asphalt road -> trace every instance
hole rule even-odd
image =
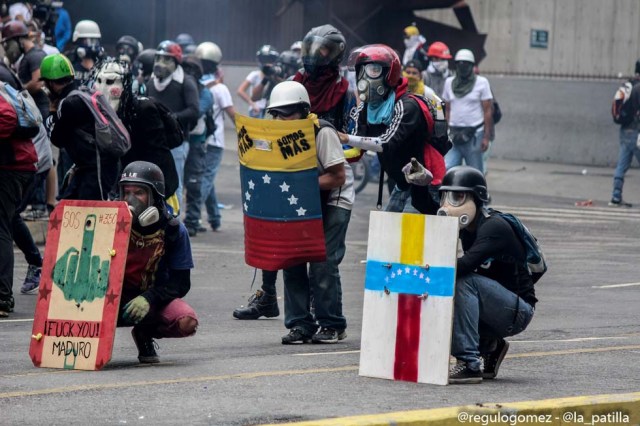
[[[436,386],[358,377],[358,371],[364,275],[369,211],[375,208],[376,185],[371,184],[358,196],[349,227],[346,256],[341,266],[344,309],[348,322],[348,338],[336,345],[281,346],[280,337],[286,333],[282,317],[252,321],[237,321],[230,314],[249,297],[254,270],[244,264],[242,219],[237,162],[233,150],[226,151],[217,184],[220,201],[234,207],[223,211],[222,232],[200,234],[191,241],[196,267],[192,276],[192,290],[185,299],[197,310],[201,324],[196,337],[159,340],[161,363],[153,366],[140,365],[128,328],[117,331],[112,361],[99,373],[34,368],[27,356],[36,296],[19,295],[19,287],[27,267],[22,257],[16,254],[16,312],[7,320],[0,320],[0,341],[5,354],[0,365],[0,425],[41,424],[187,424],[244,425],[449,406],[487,402],[501,402],[636,391],[640,390],[640,313],[640,286],[637,269],[640,252],[640,209],[605,208],[610,192],[612,169],[592,169],[583,175],[580,167],[492,160],[488,177],[494,205],[518,214],[540,240],[551,268],[537,285],[539,304],[529,329],[511,339],[512,346],[496,380],[468,386]],[[640,173],[634,169],[628,174],[625,195],[629,202],[640,203]],[[591,207],[575,207],[575,201],[594,200]],[[277,290],[282,294],[281,275]]]

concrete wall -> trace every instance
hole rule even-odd
[[[610,101],[618,85],[616,81],[586,81],[489,76],[491,86],[503,112],[503,118],[496,128],[496,140],[493,145],[492,156],[499,158],[585,165],[614,166],[617,158],[618,140],[618,127],[613,123],[610,113]],[[237,88],[252,68],[239,66],[228,66],[223,64],[225,82],[232,94],[236,110],[243,115],[247,114],[247,104],[235,94]],[[233,125],[227,120],[226,125],[229,129]]]
[[[573,76],[604,76],[631,75],[636,60],[640,57],[640,3],[635,0],[465,0],[470,6],[479,32],[488,34],[485,47],[487,58],[481,63],[481,69],[486,72],[516,73]],[[416,12],[420,16],[460,28],[451,8]],[[549,30],[549,43],[546,49],[530,48],[530,33],[532,29]]]

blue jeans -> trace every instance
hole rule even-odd
[[[479,128],[473,137],[467,143],[455,145],[453,147],[445,156],[446,169],[456,166],[461,165],[463,159],[467,165],[481,171],[483,170],[483,153],[481,147],[484,134],[483,128]]]
[[[178,176],[178,187],[175,193],[178,199],[179,204],[182,209],[183,200],[182,195],[185,163],[189,148],[188,142],[184,142],[181,146],[171,149],[171,153],[174,159]]]
[[[202,199],[201,193],[203,176],[205,169],[205,162],[206,150],[204,139],[192,136],[192,139],[189,143],[189,150],[186,159],[184,169],[184,185],[187,191],[186,202],[186,214],[184,222],[186,227],[197,229],[199,225],[201,213]]]
[[[534,310],[530,305],[520,298],[518,303],[518,297],[499,283],[487,277],[475,273],[471,273],[457,279],[455,287],[452,355],[459,360],[465,361],[472,370],[480,369],[481,339],[501,338],[515,335],[523,331],[529,324],[533,316]],[[518,311],[516,315],[516,305],[518,305]]]
[[[216,195],[215,190],[215,178],[221,162],[224,150],[223,148],[207,145],[206,149],[205,164],[205,169],[202,182],[202,199],[206,207],[209,223],[213,229],[219,228],[221,224],[221,217]]]
[[[305,334],[310,335],[314,334],[319,326],[341,330],[346,329],[346,320],[342,313],[342,294],[339,267],[346,250],[345,243],[346,233],[352,211],[334,206],[326,206],[326,211],[323,220],[327,257],[326,261],[310,263],[307,271],[307,262],[284,270],[285,327],[289,329],[296,327],[302,329]],[[310,311],[310,290],[314,294],[315,320]]]
[[[614,174],[612,200],[621,200],[625,175],[631,164],[634,154],[640,164],[640,148],[637,146],[638,130],[620,128],[620,141],[619,156],[616,168]]]
[[[410,188],[404,191],[398,188],[397,184],[393,190],[390,196],[389,201],[386,207],[385,206],[385,211],[389,212],[420,213],[411,205],[411,193]]]

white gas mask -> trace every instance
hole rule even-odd
[[[107,99],[114,110],[117,111],[119,106],[123,90],[123,82],[124,68],[119,64],[115,62],[107,62],[100,70],[95,81],[94,86],[97,90],[104,94]]]
[[[134,228],[140,227],[145,228],[158,222],[160,218],[159,210],[155,207],[153,193],[149,188],[144,185],[134,185],[127,183],[121,184],[121,192],[120,199],[127,202],[133,218],[133,224]],[[147,202],[142,201],[145,197]]]
[[[466,228],[469,224],[473,222],[477,213],[477,207],[472,193],[468,192],[463,192],[445,191],[441,193],[440,208],[436,214],[440,216],[447,216],[458,217],[459,221],[460,229]]]
[[[388,88],[385,83],[384,67],[378,63],[368,63],[361,67],[358,77],[357,86],[360,100],[366,103],[378,104],[384,101],[388,92]]]

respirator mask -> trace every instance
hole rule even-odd
[[[156,77],[160,80],[164,80],[170,76],[175,72],[176,68],[176,63],[172,57],[168,56],[157,55],[154,61],[153,72]]]
[[[440,206],[441,206],[437,213],[438,216],[446,216],[457,217],[459,220],[460,229],[466,228],[475,218],[477,211],[477,207],[472,193],[468,192],[443,191],[441,194]]]
[[[146,186],[140,185],[134,185],[125,183],[121,185],[121,194],[120,199],[127,202],[128,206],[133,218],[133,224],[134,228],[138,227],[145,228],[157,223],[160,219],[160,213],[158,209],[154,204],[154,199],[152,191]],[[146,194],[147,203],[143,202]]]
[[[359,99],[363,102],[367,103],[378,104],[382,103],[385,99],[389,89],[385,83],[385,77],[384,68],[381,64],[375,63],[368,63],[361,67],[358,77],[357,86]]]

